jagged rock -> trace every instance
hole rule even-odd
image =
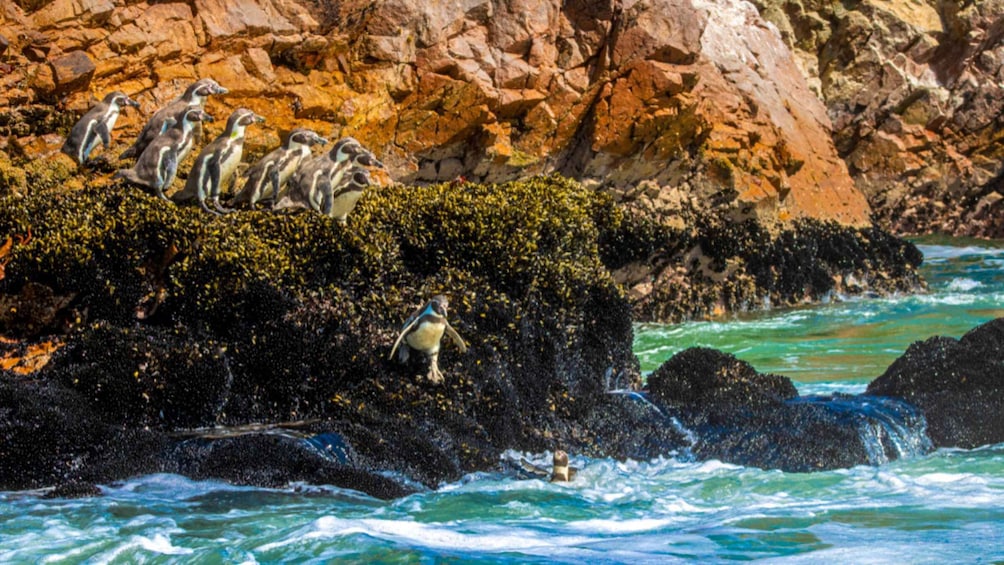
[[[195,75],[211,74],[236,94],[216,101],[224,115],[240,104],[267,116],[270,124],[286,130],[298,125],[355,136],[377,151],[396,179],[444,182],[459,177],[496,182],[555,170],[626,194],[644,180],[666,191],[683,189],[701,209],[726,208],[772,221],[811,217],[855,225],[867,225],[869,211],[829,140],[830,125],[822,104],[811,94],[778,34],[747,4],[738,0],[645,0],[625,7],[616,2],[511,2],[472,0],[455,7],[407,0],[341,4],[336,9],[290,0],[199,1],[192,3],[130,3],[125,6],[98,0],[60,0],[43,6],[25,4],[37,41],[85,51],[98,67],[89,89],[69,98],[69,107],[87,106],[78,101],[127,85],[145,107],[156,107],[177,95]],[[635,204],[669,222],[673,211],[661,211],[659,190]],[[133,134],[143,121],[126,115],[119,126],[123,136]],[[39,94],[51,83],[27,66]]]
[[[934,337],[915,343],[880,376],[869,384],[866,394],[901,398],[917,406],[924,411],[928,424],[928,432],[935,446],[970,448],[1004,441],[1004,318],[998,318],[967,332],[962,338]]]
[[[867,196],[879,219],[902,234],[938,232],[998,238],[1004,236],[1000,221],[1001,203],[994,203],[991,214],[976,211],[977,202],[1000,187],[1004,171],[1004,147],[998,134],[1004,105],[1004,49],[1001,45],[1004,5],[1000,0],[973,2],[945,2],[938,0],[895,2],[868,0],[847,6],[816,0],[753,0],[764,15],[778,25],[787,43],[796,51],[804,72],[826,102],[834,122],[836,144],[858,186]]]
[[[57,93],[79,90],[85,88],[93,76],[96,69],[95,65],[84,51],[74,51],[51,60],[51,65],[54,77],[55,88]]]

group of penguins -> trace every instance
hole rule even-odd
[[[201,79],[189,86],[181,97],[156,112],[144,126],[134,144],[121,154],[120,159],[136,158],[135,166],[117,171],[116,176],[152,190],[161,198],[179,203],[196,200],[203,210],[219,215],[232,211],[220,202],[221,189],[234,180],[242,155],[245,128],[265,120],[249,109],[239,108],[230,115],[225,131],[201,150],[182,190],[168,197],[165,193],[175,179],[178,167],[191,150],[195,140],[196,124],[213,120],[203,109],[207,96],[229,92],[212,79]],[[304,208],[323,213],[343,224],[370,181],[369,167],[384,167],[368,150],[352,137],[340,139],[328,152],[313,156],[310,148],[328,141],[311,130],[299,128],[291,131],[282,146],[269,153],[248,169],[244,186],[233,198],[231,205],[244,204],[253,208],[258,202],[271,201],[273,209]],[[464,354],[468,347],[447,320],[448,298],[437,294],[407,318],[390,353],[392,359],[397,352],[401,362],[407,362],[411,348],[424,354],[429,358],[428,380],[435,384],[443,383],[443,376],[438,367],[438,356],[443,335],[447,335]],[[82,165],[87,164],[94,149],[102,142],[106,152],[110,144],[110,134],[123,107],[139,107],[139,103],[117,90],[109,94],[91,109],[74,125],[61,150]]]
[[[226,207],[220,201],[222,190],[235,183],[242,156],[245,130],[250,125],[263,123],[265,119],[249,109],[239,108],[230,115],[224,131],[199,152],[183,189],[169,197],[165,193],[175,179],[179,167],[194,146],[200,122],[213,122],[213,117],[204,111],[205,102],[210,95],[226,94],[228,90],[209,77],[193,82],[179,98],[156,111],[144,126],[135,142],[119,158],[136,160],[131,168],[119,170],[114,176],[151,190],[161,198],[179,203],[197,201],[202,210],[219,215],[233,211],[233,206],[241,205],[253,208],[260,202],[270,202],[273,210],[304,208],[322,213],[343,224],[371,180],[368,169],[384,165],[352,137],[341,138],[329,151],[313,156],[311,147],[325,144],[329,141],[309,129],[299,128],[290,131],[283,145],[269,153],[247,170],[245,183]],[[139,108],[139,103],[120,91],[108,93],[73,126],[61,150],[81,165],[87,165],[99,142],[108,150],[111,132],[122,109],[126,107]]]
[[[197,124],[214,120],[203,110],[207,97],[229,91],[208,77],[192,83],[181,97],[154,113],[131,146],[121,154],[120,159],[136,159],[132,168],[118,170],[115,176],[152,190],[161,198],[179,203],[195,200],[203,210],[218,216],[233,211],[220,202],[221,190],[235,180],[242,157],[245,130],[250,125],[263,123],[265,119],[248,109],[239,108],[230,115],[224,131],[201,150],[182,190],[169,197],[164,193],[175,180],[179,164],[187,157],[195,142]],[[311,148],[316,145],[327,145],[327,140],[309,129],[297,128],[290,132],[283,145],[269,153],[247,170],[244,186],[231,200],[230,206],[243,205],[253,208],[260,202],[270,201],[273,209],[303,208],[320,212],[343,224],[366,187],[370,185],[369,167],[384,167],[371,153],[352,137],[341,138],[328,152],[313,156]],[[429,361],[427,379],[434,384],[442,384],[444,377],[437,364],[443,335],[447,335],[464,354],[467,349],[465,342],[447,321],[448,297],[438,294],[413,312],[406,320],[390,352],[391,360],[397,352],[400,362],[407,362],[412,349],[425,354]],[[72,128],[61,150],[81,165],[86,165],[99,142],[108,150],[111,132],[123,107],[139,107],[139,103],[117,90],[91,108]],[[550,472],[521,459],[522,470],[532,476],[558,481],[570,481],[577,470],[568,466],[568,455],[559,449],[555,454]]]

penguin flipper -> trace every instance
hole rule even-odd
[[[272,202],[278,202],[278,197],[280,185],[280,178],[279,180],[280,172],[278,167],[272,167],[269,173],[269,181],[272,188]]]
[[[525,457],[520,457],[520,466],[523,471],[539,478],[545,478],[550,476],[551,472],[528,461]]]
[[[167,151],[166,155],[164,155],[164,160],[163,164],[164,170],[163,183],[158,190],[158,195],[165,199],[164,193],[173,183],[179,166],[177,153],[174,151]]]
[[[111,142],[110,133],[106,123],[101,122],[96,125],[95,130],[99,137],[105,149],[109,147]]]
[[[321,203],[321,207],[320,212],[327,216],[331,216],[333,211],[334,197],[332,183],[327,179],[320,182],[318,187],[323,196]]]
[[[447,320],[445,323],[445,332],[453,341],[459,348],[461,353],[466,353],[467,347],[463,339],[459,335],[452,327]]]
[[[402,341],[411,329],[418,324],[419,318],[420,317],[416,317],[410,320],[405,326],[400,333],[392,348],[391,352],[388,358],[390,360],[392,360],[394,355]]]

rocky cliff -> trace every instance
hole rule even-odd
[[[938,232],[999,238],[1004,237],[1004,224],[999,220],[1004,210],[1004,16],[1004,3],[999,0],[922,0],[914,2],[875,0],[847,3],[812,0],[754,0],[763,15],[777,25],[816,92],[824,99],[834,126],[835,143],[857,185],[867,196],[879,219],[898,233]]]
[[[314,127],[323,134],[352,134],[377,152],[401,181],[443,181],[460,177],[491,182],[553,172],[603,185],[677,223],[681,209],[728,209],[739,217],[757,216],[770,221],[813,217],[863,227],[870,211],[833,146],[825,109],[806,85],[787,47],[750,4],[736,0],[571,1],[469,0],[432,4],[407,0],[318,3],[305,0],[130,2],[110,0],[2,1],[4,74],[0,86],[1,123],[13,136],[10,150],[40,157],[54,148],[53,134],[65,133],[70,119],[115,87],[140,100],[146,115],[175,96],[196,77],[211,76],[232,90],[230,96],[209,105],[222,115],[242,104],[268,117],[269,128],[250,145],[276,145],[279,132],[296,124]],[[143,117],[131,116],[122,119],[120,137],[134,135]]]

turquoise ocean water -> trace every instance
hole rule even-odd
[[[405,563],[473,562],[506,563],[651,563],[744,561],[817,563],[1004,563],[1004,444],[972,450],[943,450],[882,465],[806,474],[767,471],[711,461],[693,462],[685,452],[650,461],[589,460],[573,456],[573,464],[583,469],[572,484],[552,484],[485,473],[395,501],[378,501],[351,491],[307,485],[278,490],[235,487],[216,482],[197,482],[173,475],[152,475],[102,487],[102,497],[74,500],[44,500],[36,493],[0,492],[0,563],[317,563],[340,562]],[[803,394],[858,393],[914,341],[936,335],[960,336],[979,323],[1004,315],[1004,245],[958,240],[921,240],[930,293],[899,297],[844,300],[837,296],[824,305],[747,316],[727,321],[637,327],[635,349],[646,372],[688,346],[708,346],[731,352],[759,369],[791,376]],[[545,463],[549,454],[509,454]]]

